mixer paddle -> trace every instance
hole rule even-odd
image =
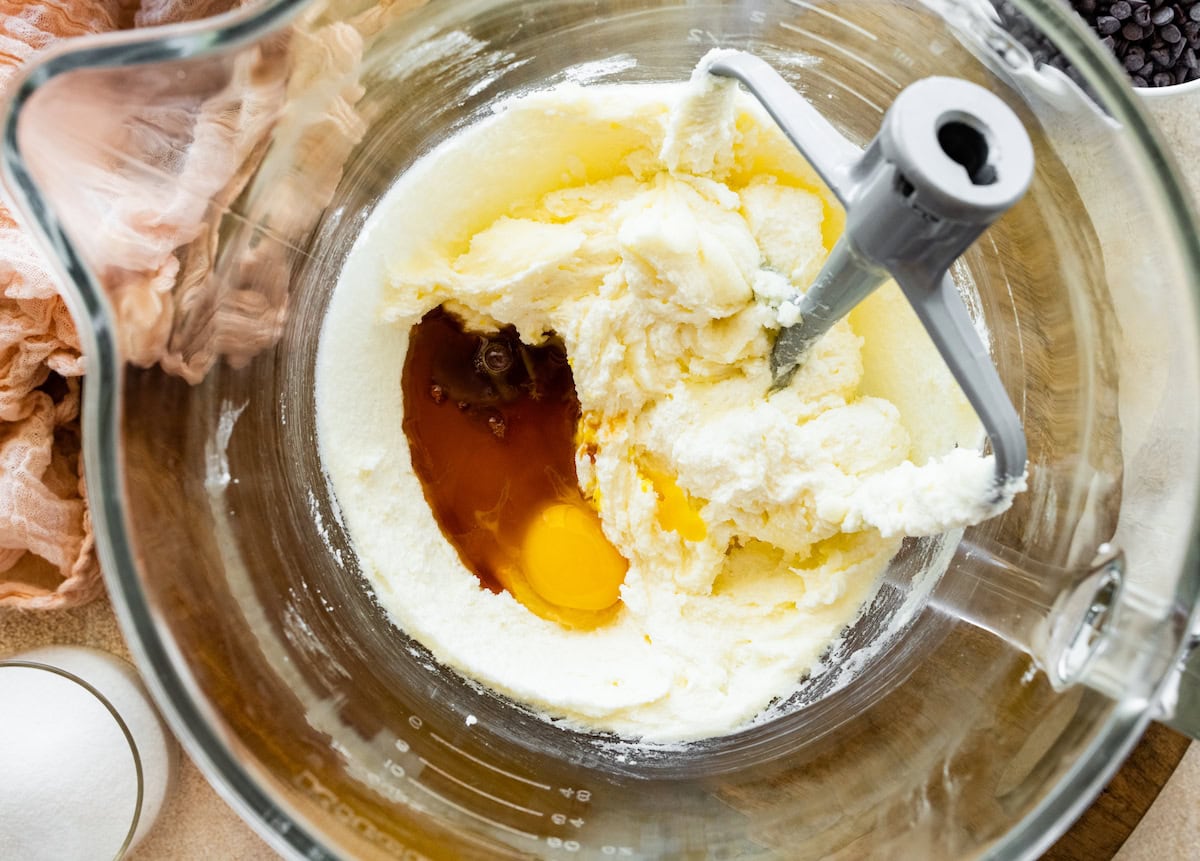
[[[997,488],[1025,474],[1026,442],[1020,420],[948,274],[949,267],[986,229],[1023,196],[1033,176],[1033,150],[1025,129],[1009,107],[989,91],[963,80],[943,77],[924,78],[902,91],[886,114],[878,133],[863,152],[840,134],[766,62],[750,54],[730,50],[710,54],[708,72],[738,80],[755,96],[844,206],[847,226],[809,290],[792,298],[798,312],[797,322],[780,330],[770,358],[774,389],[786,386],[812,346],[836,322],[891,277],[899,284],[984,426],[995,453]]]

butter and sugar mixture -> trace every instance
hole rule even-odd
[[[517,98],[420,159],[387,193],[350,256],[327,313],[318,360],[318,426],[323,461],[365,574],[397,625],[458,671],[567,725],[656,741],[686,740],[729,732],[791,692],[860,611],[905,535],[936,535],[986,518],[993,464],[978,452],[982,430],[936,351],[894,286],[878,292],[821,340],[786,390],[770,393],[769,345],[792,308],[785,299],[811,282],[841,230],[841,211],[810,168],[761,109],[731,83],[698,75],[687,85],[562,86]]]

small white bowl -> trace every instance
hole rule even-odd
[[[1138,95],[1150,101],[1188,96],[1193,94],[1200,93],[1200,78],[1185,83],[1161,87],[1154,87],[1134,88]]]

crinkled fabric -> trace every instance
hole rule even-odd
[[[28,609],[63,608],[85,603],[102,592],[82,474],[79,419],[80,378],[86,370],[78,335],[65,305],[31,241],[6,209],[0,206],[0,605]],[[217,97],[200,103],[183,120],[192,139],[180,187],[218,207],[160,209],[172,222],[127,220],[128,239],[143,252],[154,252],[144,265],[118,274],[129,283],[118,283],[113,293],[119,324],[132,358],[144,365],[157,363],[194,381],[215,359],[209,354],[196,365],[172,350],[170,340],[178,305],[196,305],[196,297],[177,299],[182,282],[197,294],[210,270],[216,226],[214,212],[237,195],[249,174],[246,164],[269,130],[269,112],[261,103]],[[65,38],[131,27],[172,23],[227,11],[234,0],[17,0],[0,0],[0,90],[8,85],[19,67],[35,53]],[[239,341],[239,349],[262,349],[268,336]],[[267,75],[263,105],[283,85]],[[245,73],[262,70],[249,61]]]
[[[286,284],[245,283],[235,271],[237,261],[216,259],[218,236],[243,229],[246,218],[222,218],[246,188],[285,103],[290,57],[274,39],[239,54],[232,63],[197,63],[179,87],[150,71],[140,74],[122,70],[77,81],[48,95],[57,101],[52,115],[68,115],[89,133],[83,135],[60,134],[54,148],[32,152],[27,161],[51,200],[72,200],[71,209],[60,208],[65,228],[98,278],[115,310],[121,357],[138,367],[158,366],[196,384],[220,357],[238,365],[275,342],[280,332]]]
[[[92,600],[103,591],[94,554],[90,519],[84,495],[78,419],[79,378],[60,379],[63,390],[57,399],[46,391],[34,391],[27,399],[27,413],[21,420],[0,422],[0,604],[28,609],[48,609],[73,606]],[[62,579],[54,586],[46,585],[45,568]]]
[[[360,140],[366,126],[356,107],[364,92],[358,77],[364,38],[378,31],[398,9],[382,1],[348,23],[320,24],[303,16],[304,39],[270,39],[238,55],[232,64],[195,64],[185,78],[156,75],[149,69],[93,74],[39,94],[51,127],[37,131],[33,139],[54,143],[25,150],[31,169],[52,200],[72,200],[57,213],[112,302],[123,360],[199,382],[218,359],[240,367],[281,336],[296,245],[310,232],[340,181],[343,159]],[[31,244],[5,211],[0,209],[0,552],[0,605],[34,608],[66,607],[85,602],[101,592],[79,455],[78,382],[85,365],[71,318]],[[228,11],[241,0],[110,0],[106,2],[9,4],[0,0],[0,53],[0,88],[24,59],[61,38],[127,27],[171,24]],[[227,243],[243,250],[217,258],[218,236],[249,230],[253,241]],[[239,219],[223,218],[237,200]],[[70,128],[61,128],[60,117],[71,116]],[[25,125],[37,127],[37,112]],[[269,141],[274,158],[264,159]]]
[[[159,26],[204,18],[224,13],[237,4],[231,0],[142,0],[139,5],[135,0],[133,4],[136,8],[134,22],[137,27]]]

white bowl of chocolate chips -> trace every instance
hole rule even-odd
[[[1065,0],[1114,55],[1140,94],[1150,98],[1200,91],[1200,0]],[[999,14],[1010,26],[1015,25],[1014,35],[1030,49],[1035,61],[1058,67],[1078,81],[1077,75],[1057,49],[1038,36],[1033,28],[1023,21],[1007,0],[996,3]]]

